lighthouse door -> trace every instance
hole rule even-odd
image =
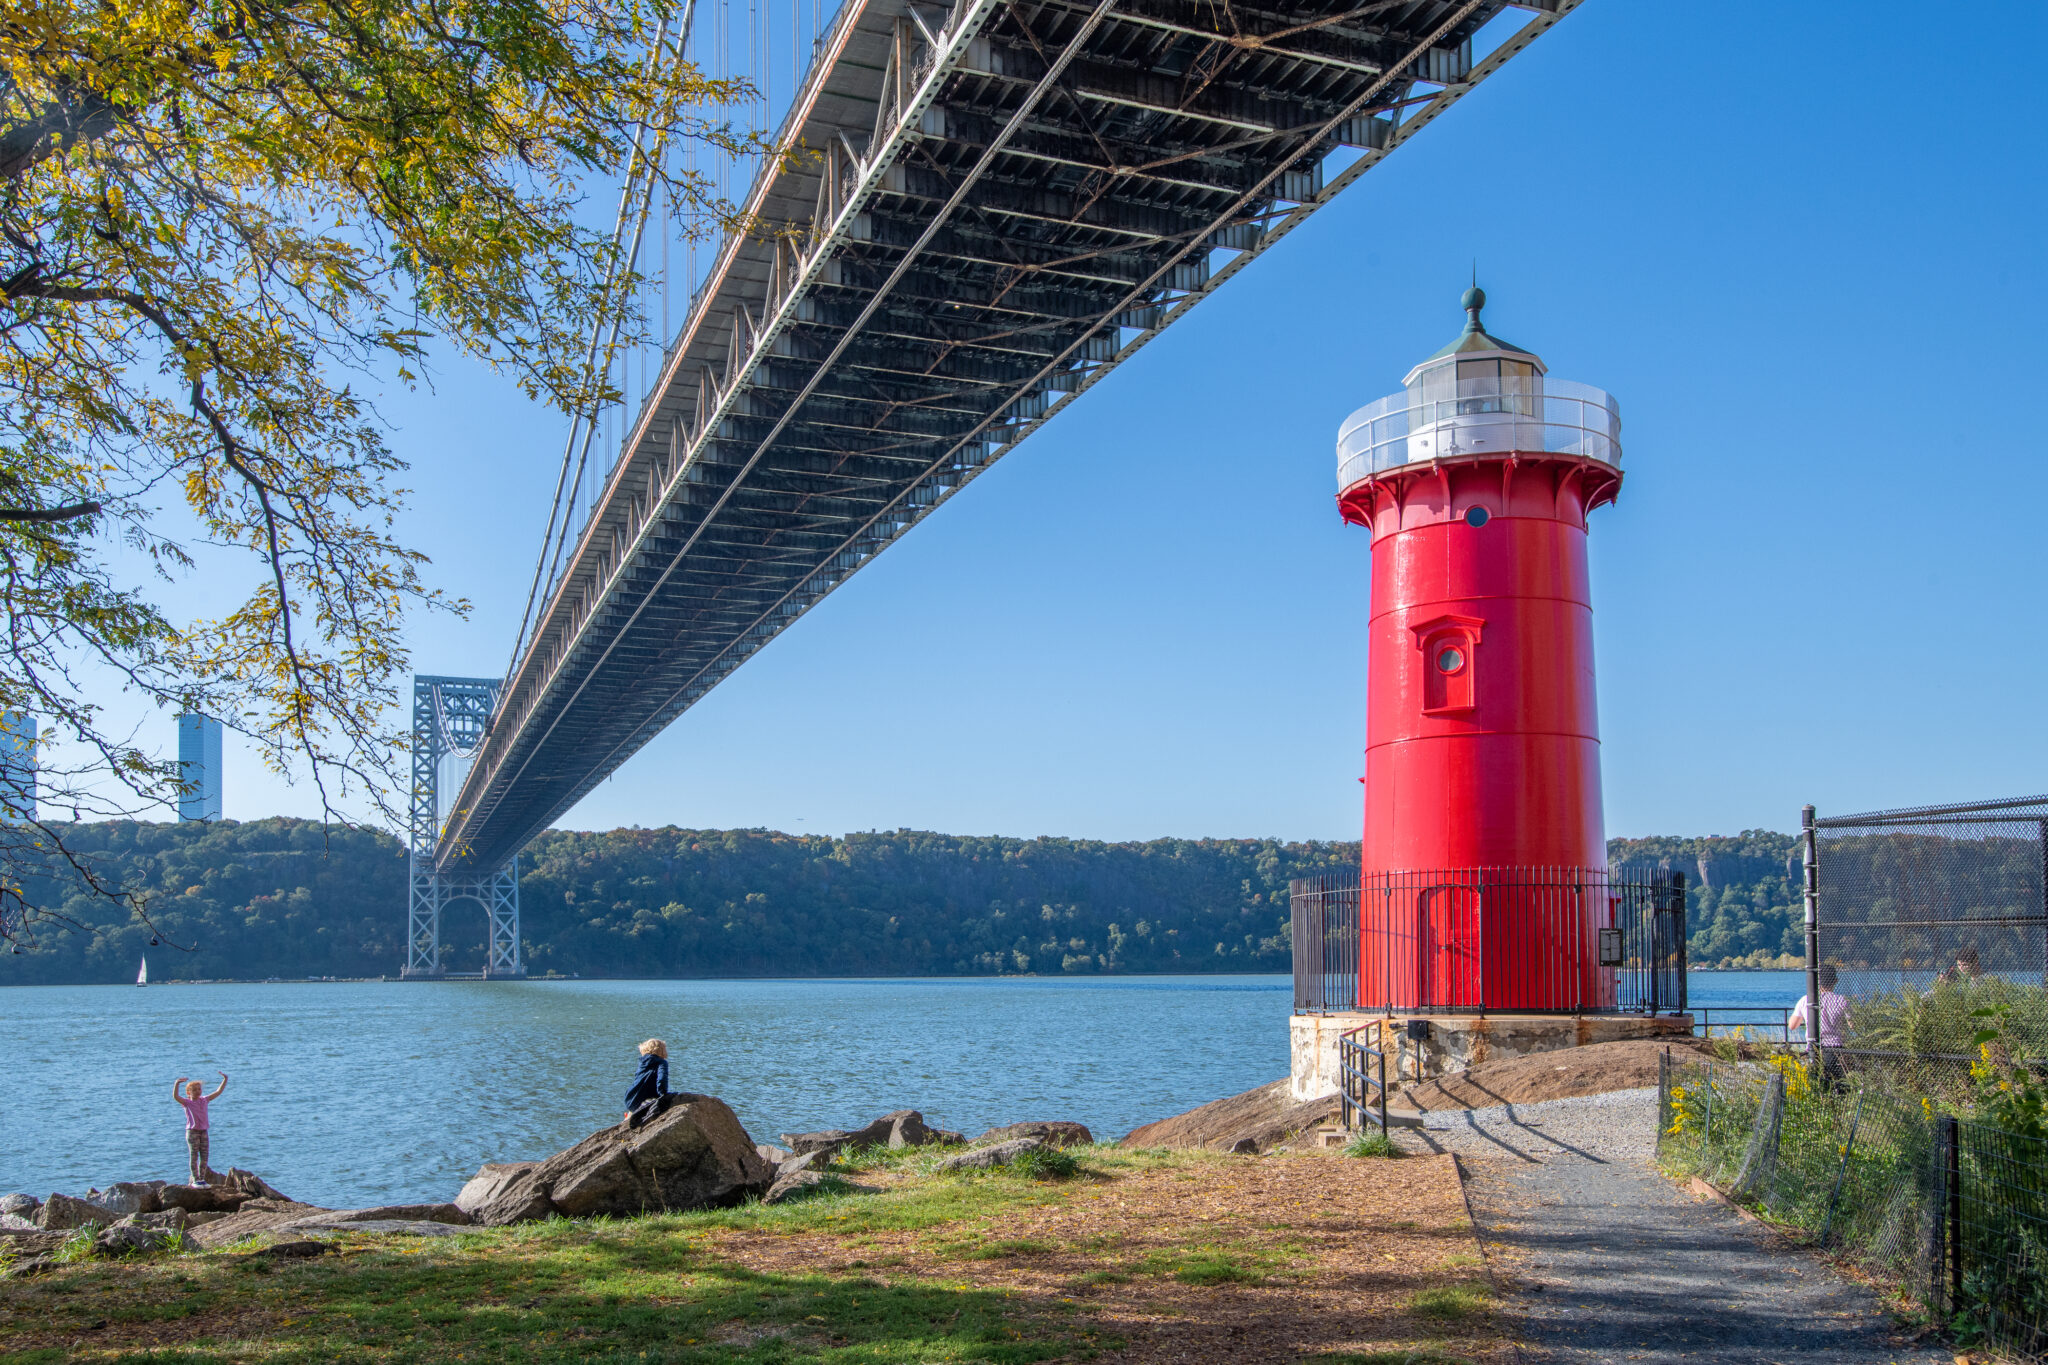
[[[1484,909],[1482,889],[1475,883],[1445,882],[1426,887],[1416,896],[1415,963],[1415,1004],[1418,1009],[1483,1007],[1485,1002],[1480,977]]]

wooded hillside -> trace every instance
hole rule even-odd
[[[1167,840],[1114,844],[1072,839],[966,837],[907,831],[826,837],[753,830],[702,831],[673,828],[544,833],[525,853],[520,889],[529,971],[617,977],[1008,974],[1013,973],[1283,971],[1289,968],[1288,879],[1355,866],[1356,843],[1255,840]],[[208,824],[99,823],[75,827],[70,842],[118,886],[143,893],[167,944],[149,949],[149,932],[63,876],[33,879],[28,895],[90,926],[85,933],[46,928],[35,952],[0,957],[0,984],[109,982],[130,979],[144,950],[156,979],[396,975],[404,962],[405,862],[400,844],[380,834],[272,819]],[[1735,838],[1613,840],[1616,861],[1666,861],[1689,874],[1693,963],[1707,967],[1744,954],[1798,952],[1798,897],[1784,874],[1792,837],[1751,830]],[[473,971],[483,963],[483,911],[464,902],[443,916],[448,969]]]

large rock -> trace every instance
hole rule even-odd
[[[158,1191],[159,1207],[184,1209],[189,1213],[231,1213],[237,1211],[252,1196],[227,1189],[222,1186],[169,1184]]]
[[[977,1146],[990,1143],[1008,1141],[1026,1137],[1039,1137],[1052,1147],[1090,1146],[1094,1140],[1091,1132],[1085,1125],[1070,1121],[1028,1121],[990,1129],[974,1141]]]
[[[157,1213],[163,1207],[160,1194],[167,1182],[161,1181],[144,1182],[119,1182],[92,1197],[93,1201],[110,1212],[122,1217],[133,1214]]]
[[[801,1134],[781,1134],[780,1138],[795,1154],[832,1153],[850,1147],[880,1146],[896,1149],[916,1146],[963,1142],[963,1136],[956,1132],[928,1127],[920,1111],[902,1110],[883,1115],[860,1130],[825,1130]]]
[[[729,1206],[768,1191],[775,1172],[756,1152],[754,1143],[727,1105],[713,1097],[680,1093],[671,1107],[636,1130],[619,1125],[597,1132],[572,1147],[503,1180],[489,1198],[465,1209],[478,1224],[494,1226],[552,1216],[584,1217]]]
[[[34,1220],[37,1226],[45,1230],[52,1231],[89,1227],[98,1228],[113,1224],[117,1216],[92,1201],[59,1193],[52,1193],[39,1209]]]
[[[1044,1149],[1049,1146],[1045,1139],[1033,1136],[1014,1139],[985,1146],[979,1146],[937,1162],[932,1168],[935,1173],[993,1169],[1008,1164],[1017,1157],[1032,1151]]]
[[[493,1200],[519,1177],[537,1168],[541,1162],[516,1162],[512,1163],[485,1163],[458,1194],[454,1202],[459,1209],[473,1219],[478,1210]]]
[[[132,1219],[126,1218],[100,1230],[94,1237],[93,1244],[95,1251],[103,1255],[116,1256],[157,1251],[169,1246],[177,1235],[174,1230],[149,1226]]]
[[[9,1213],[0,1213],[0,1233],[23,1232],[37,1231],[37,1225],[32,1219]]]
[[[0,1213],[10,1214],[31,1219],[40,1205],[40,1201],[29,1195],[17,1192],[0,1195]]]

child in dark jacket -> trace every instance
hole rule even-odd
[[[625,1096],[626,1110],[622,1120],[630,1127],[637,1128],[660,1112],[669,1093],[667,1051],[665,1041],[650,1038],[639,1046],[640,1059],[638,1071]]]

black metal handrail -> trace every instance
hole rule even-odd
[[[1356,1036],[1375,1026],[1368,1024],[1343,1032],[1338,1041],[1340,1120],[1347,1132],[1354,1128],[1353,1114],[1368,1118],[1371,1108],[1372,1096],[1376,1095],[1379,1130],[1384,1137],[1387,1131],[1386,1100],[1386,1061],[1383,1049],[1365,1046]]]

